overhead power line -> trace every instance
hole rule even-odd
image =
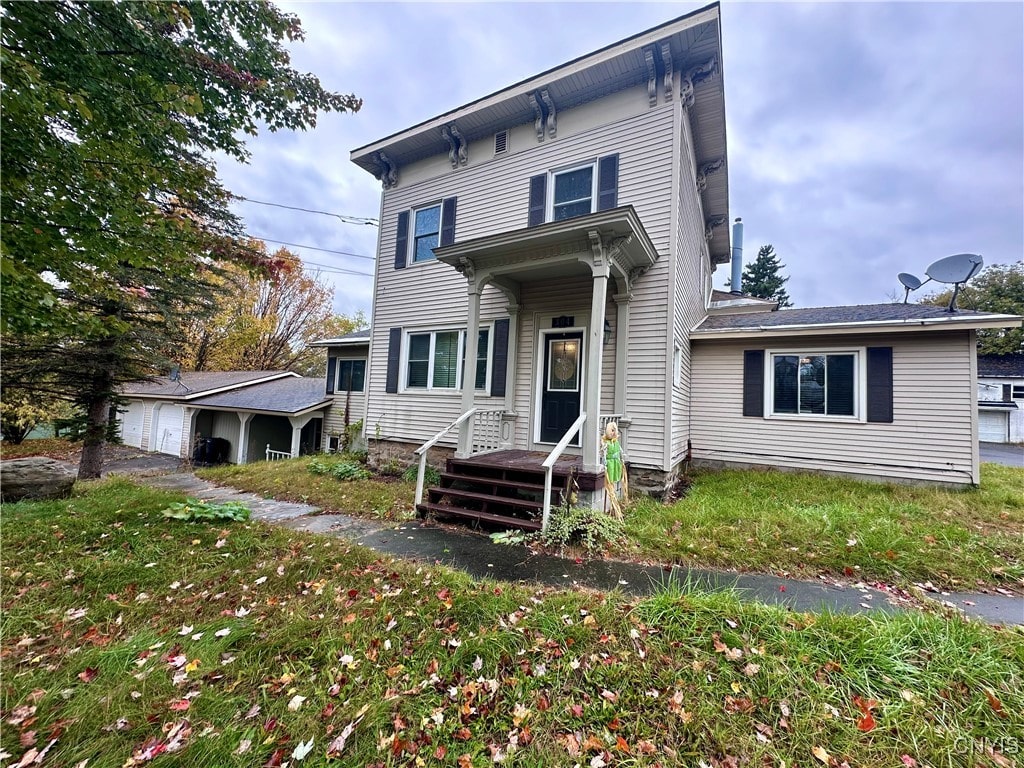
[[[251,203],[321,215],[329,216],[340,220],[346,223],[357,225],[378,226],[378,219],[366,217],[359,217],[312,209],[253,199],[242,196],[235,196],[238,200]]]
[[[352,257],[374,261],[375,257],[366,255],[317,247],[277,240],[257,235],[250,235],[252,238],[281,245],[290,246],[339,255]]]

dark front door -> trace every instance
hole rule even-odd
[[[540,442],[557,443],[580,415],[582,391],[582,332],[550,334],[545,336],[544,377],[542,386]],[[579,435],[570,444],[579,446]]]

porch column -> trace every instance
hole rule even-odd
[[[614,412],[627,417],[627,402],[626,398],[628,341],[629,325],[629,310],[632,293],[628,291],[612,295],[617,308],[616,330]]]
[[[515,385],[517,372],[518,352],[518,329],[520,305],[509,301],[507,307],[509,318],[508,345],[506,371],[505,412],[513,412],[515,408]]]
[[[462,393],[460,415],[474,407],[475,395],[475,375],[466,369],[471,361],[475,361],[478,341],[481,287],[478,281],[471,278],[468,284],[468,310],[466,336],[466,352],[463,364]],[[473,417],[463,422],[459,428],[458,448],[456,454],[457,458],[466,458],[472,453]]]
[[[314,416],[314,414],[307,414],[302,416],[289,416],[288,418],[292,427],[291,454],[293,458],[298,457],[301,443],[301,432],[303,428]]]
[[[193,407],[185,406],[183,408],[184,420],[182,441],[179,445],[177,454],[179,458],[192,459],[192,450],[194,446],[196,422],[199,411],[199,409]]]
[[[593,273],[592,303],[586,355],[586,377],[583,402],[583,409],[587,416],[583,429],[583,440],[582,453],[585,472],[600,472],[599,425],[601,394],[601,376],[603,337],[609,270],[607,266],[594,266]]]
[[[239,440],[236,458],[236,463],[240,465],[248,463],[248,451],[249,429],[251,420],[254,415],[253,413],[248,413],[238,412],[237,415],[240,421]]]

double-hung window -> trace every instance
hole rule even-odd
[[[772,352],[769,357],[769,393],[770,414],[778,416],[794,416],[859,417],[861,392],[860,375],[860,355],[858,351],[821,351],[793,352]]]
[[[417,262],[431,260],[435,258],[433,250],[440,243],[441,215],[441,204],[418,209],[414,213],[414,231],[412,261]]]
[[[548,221],[559,221],[591,213],[594,209],[594,202],[596,195],[594,165],[589,165],[553,173],[551,182],[552,192],[552,208]]]
[[[362,392],[364,388],[366,360],[338,360],[337,365],[337,379],[335,392]]]
[[[463,360],[465,356],[465,331],[460,329],[410,333],[407,338],[405,366],[405,388],[413,390],[456,390],[460,388],[463,374]],[[475,389],[486,389],[488,385],[489,366],[490,333],[488,327],[479,330],[477,347],[472,361]]]

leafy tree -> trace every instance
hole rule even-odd
[[[962,288],[957,298],[957,307],[988,312],[1017,315],[1024,315],[1024,262],[1010,265],[995,264],[986,268]],[[1015,328],[991,329],[979,329],[978,334],[978,353],[994,355],[1011,354],[1024,352],[1024,328],[1019,326]],[[951,289],[923,297],[921,302],[948,306],[952,293]]]
[[[217,300],[217,312],[212,318],[195,316],[186,326],[186,341],[174,354],[186,370],[291,370],[303,375],[323,376],[325,366],[323,351],[309,346],[312,341],[352,331],[367,324],[361,312],[353,317],[332,316],[332,291],[314,275],[307,273],[298,257],[285,249],[280,249],[273,256],[283,267],[273,279],[239,268],[234,269],[218,279],[222,289]],[[252,247],[260,251],[265,247],[262,242],[253,242]]]
[[[272,130],[313,128],[318,112],[358,110],[359,98],[327,92],[314,76],[294,71],[283,43],[303,38],[299,20],[266,2],[210,3],[191,1],[81,2],[4,3],[0,45],[3,85],[0,109],[2,200],[2,285],[5,381],[31,389],[54,377],[85,411],[89,421],[79,475],[98,476],[110,403],[121,383],[154,374],[169,340],[179,332],[183,312],[202,314],[216,307],[210,281],[227,262],[273,273],[275,261],[241,243],[242,223],[228,210],[229,194],[218,181],[211,154],[218,151],[243,162],[247,157],[243,136],[255,134],[260,123]]]
[[[741,289],[744,294],[751,296],[777,301],[780,308],[793,306],[789,296],[783,286],[790,278],[779,273],[786,265],[781,264],[772,244],[760,246],[756,259],[745,266],[742,274]]]

